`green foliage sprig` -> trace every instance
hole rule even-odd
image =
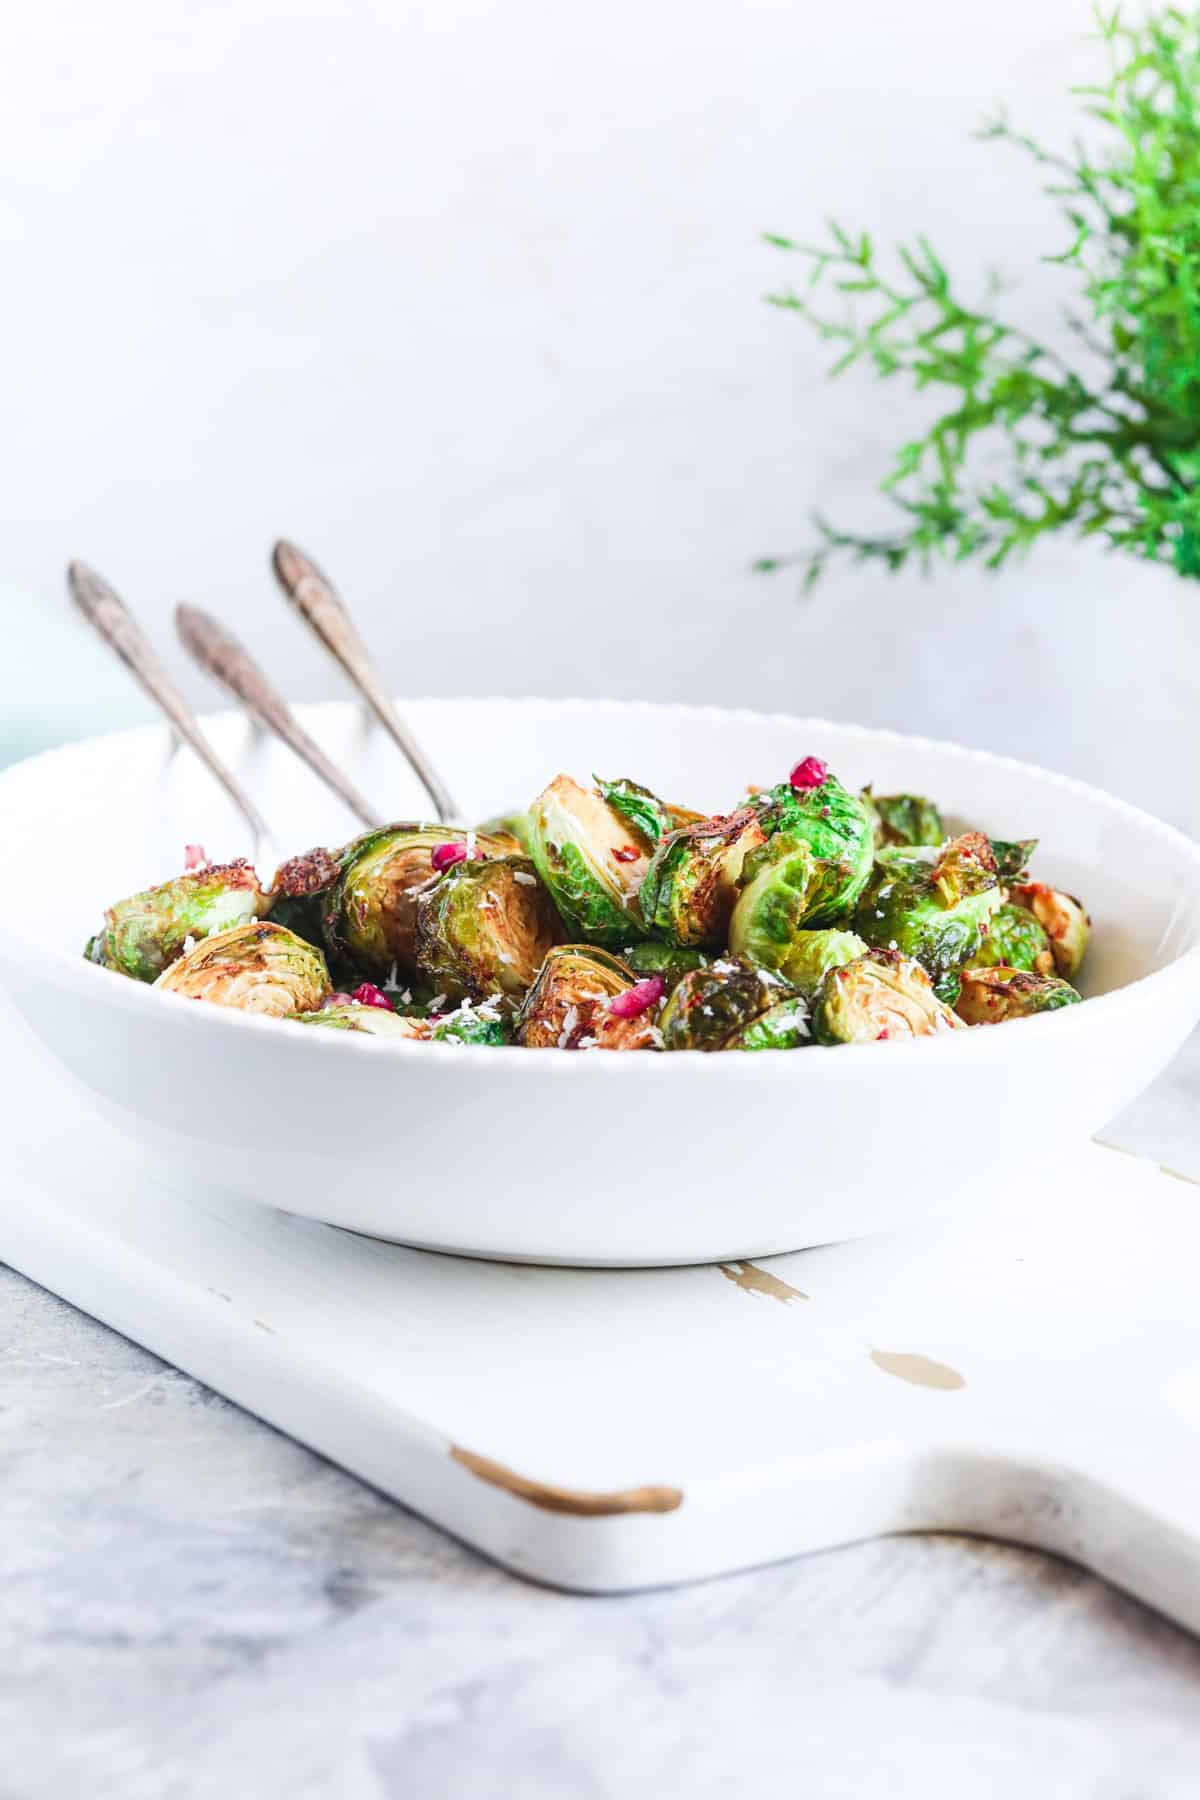
[[[1119,9],[1096,15],[1110,70],[1104,83],[1076,89],[1090,118],[1105,128],[1102,150],[1054,154],[998,116],[979,135],[1015,146],[1033,158],[1067,225],[1066,248],[1042,260],[1058,264],[1077,283],[1078,299],[1063,315],[1080,353],[1069,360],[999,316],[997,282],[979,307],[963,302],[945,265],[924,238],[897,249],[894,266],[884,266],[869,235],[853,235],[832,223],[828,241],[814,246],[771,235],[767,241],[808,260],[806,287],[770,296],[774,304],[800,315],[839,352],[832,374],[866,363],[884,380],[907,376],[916,388],[950,396],[928,431],[900,447],[881,488],[905,516],[896,532],[865,536],[816,519],[818,543],[798,556],[764,558],[759,569],[799,564],[810,587],[840,555],[894,569],[976,559],[993,571],[1052,531],[1067,531],[1200,577],[1200,11],[1156,8],[1140,25],[1125,22]],[[846,295],[849,315],[834,318],[816,307],[817,292]]]

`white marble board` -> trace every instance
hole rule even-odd
[[[684,1581],[886,1531],[957,1528],[1032,1544],[1078,1560],[1191,1629],[1200,1631],[1200,1189],[1147,1163],[1094,1145],[1017,1196],[951,1195],[956,1221],[748,1265],[639,1272],[544,1269],[445,1258],[364,1239],[190,1186],[184,1169],[166,1179],[78,1106],[33,1050],[8,1062],[8,1175],[0,1202],[0,1258],[523,1575],[564,1587],[599,1592]],[[446,1206],[459,1182],[482,1178],[467,1148],[446,1167]]]

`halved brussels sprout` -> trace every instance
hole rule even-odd
[[[331,991],[327,967],[320,951],[282,926],[266,921],[240,925],[209,937],[171,964],[154,984],[161,989],[222,1006],[279,1017],[315,1012]]]
[[[702,952],[696,949],[653,940],[646,941],[623,947],[622,958],[632,973],[639,978],[657,975],[663,979],[665,991],[669,994],[684,976],[694,970],[706,967],[710,959]]]
[[[874,950],[855,961],[827,972],[812,1009],[812,1031],[815,1042],[829,1046],[927,1036],[961,1027],[961,1022],[935,994],[929,975],[920,963],[896,951]]]
[[[1081,902],[1071,895],[1041,883],[1027,883],[1010,888],[1009,900],[1028,909],[1047,933],[1057,975],[1073,982],[1083,961],[1090,938],[1090,918]]]
[[[153,982],[183,952],[188,939],[201,939],[264,915],[271,910],[271,898],[261,890],[255,870],[248,861],[240,859],[227,864],[199,867],[120,901],[106,910],[102,927],[83,952],[90,961],[140,981]]]
[[[637,896],[649,863],[650,840],[595,792],[583,788],[565,775],[558,775],[530,806],[531,852],[538,871],[569,930],[596,944],[614,947],[646,934]]]
[[[639,897],[645,924],[678,945],[717,949],[724,948],[746,856],[766,840],[754,808],[744,807],[729,815],[716,817],[672,831],[660,842],[648,867]]]
[[[972,832],[950,842],[931,863],[920,860],[917,850],[884,850],[854,915],[854,930],[871,946],[895,950],[920,961],[932,976],[935,988],[944,998],[953,999],[957,972],[975,960],[983,940],[983,929],[1001,904],[1002,894],[988,840]]]
[[[820,879],[815,883],[806,923],[813,927],[835,925],[848,918],[870,876],[874,852],[874,822],[861,798],[849,793],[834,775],[825,772],[816,785],[799,788],[785,781],[755,797],[752,804],[767,837],[781,833],[808,846],[819,868]],[[808,758],[819,774],[823,766]]]
[[[474,854],[482,860],[506,854],[507,845],[486,835],[440,825],[400,823],[367,833],[352,841],[341,853],[339,877],[324,899],[323,930],[326,946],[340,960],[379,980],[395,968],[408,978],[416,972],[416,908],[419,891],[438,875],[433,853],[443,844],[466,846],[469,834],[474,838]]]
[[[822,874],[808,844],[781,831],[745,857],[741,885],[728,926],[729,951],[761,966],[779,969],[798,933],[803,930],[812,908],[814,894],[822,883]]]
[[[426,1019],[405,1016],[374,1006],[350,1003],[326,1006],[319,1010],[296,1015],[298,1023],[398,1040],[429,1040],[435,1034],[432,1022]]]
[[[911,794],[875,795],[869,785],[862,790],[860,797],[872,818],[876,845],[939,846],[947,836],[938,807],[926,797]]]
[[[970,1025],[996,1024],[1077,1003],[1082,997],[1067,981],[1055,976],[997,966],[988,968],[972,968],[963,973],[961,993],[956,1008],[959,1017]]]
[[[812,1041],[808,1006],[802,998],[796,997],[778,1002],[723,1045],[726,1050],[749,1051],[802,1048]]]
[[[799,996],[775,972],[756,968],[746,963],[721,960],[684,977],[669,998],[660,1022],[664,1047],[669,1051],[692,1050],[715,1052],[731,1046],[757,1020],[781,1002],[799,1003]]]
[[[464,860],[450,866],[440,878],[416,897],[416,943],[418,968],[423,979],[452,1000],[495,994],[522,997],[535,979],[548,951],[564,936],[558,914],[530,859],[517,856],[477,862]]]
[[[1047,933],[1032,913],[1023,906],[1010,902],[999,907],[986,926],[982,943],[972,959],[972,967],[1004,967],[1041,974],[1053,973],[1054,964],[1050,940]]]
[[[745,860],[744,883],[729,925],[729,951],[763,967],[775,969],[803,993],[812,995],[827,969],[862,955],[869,946],[855,932],[830,928],[808,929],[807,921],[814,909],[813,896],[822,892],[825,866],[816,863],[808,846],[781,832]]]
[[[531,1048],[641,1050],[659,1046],[656,1009],[651,1007],[630,1018],[611,1013],[610,1003],[636,986],[627,964],[605,950],[587,945],[564,945],[551,950],[517,1017],[517,1042]]]

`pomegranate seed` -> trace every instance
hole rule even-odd
[[[185,846],[184,865],[185,871],[208,866],[210,860],[202,845],[189,844]]]
[[[638,982],[634,986],[613,998],[609,1004],[609,1012],[614,1016],[625,1019],[638,1017],[661,999],[665,991],[665,983],[662,975],[653,975]]]
[[[789,777],[790,786],[797,790],[811,790],[820,787],[828,777],[828,765],[820,758],[810,755],[801,760],[792,770]]]
[[[462,842],[445,842],[438,845],[433,849],[431,859],[434,870],[439,873],[459,862],[467,859],[468,851]]]
[[[351,997],[354,1003],[389,1011],[394,1010],[391,1002],[383,992],[373,983],[363,982],[354,991]]]

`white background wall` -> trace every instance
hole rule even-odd
[[[751,558],[804,542],[808,507],[865,523],[886,453],[917,415],[903,393],[859,377],[828,385],[820,345],[761,297],[791,272],[760,231],[814,232],[825,213],[899,234],[925,228],[971,283],[994,264],[1025,277],[1009,304],[1035,329],[1048,324],[1063,277],[1036,260],[1060,241],[1028,167],[969,133],[997,98],[1051,139],[1072,128],[1066,85],[1091,73],[1087,0],[611,0],[594,8],[539,0],[107,0],[43,0],[7,14],[0,57],[0,228],[5,244],[1,570],[57,610],[65,558],[81,554],[110,575],[167,644],[171,604],[191,596],[225,613],[296,695],[340,692],[339,680],[276,599],[264,563],[273,536],[292,534],[335,573],[399,690],[612,692],[813,710],[983,743],[1083,774],[1200,829],[1192,772],[1200,597],[1167,574],[1061,545],[1000,580],[956,572],[929,584],[846,571],[803,604],[790,577],[753,577]]]

